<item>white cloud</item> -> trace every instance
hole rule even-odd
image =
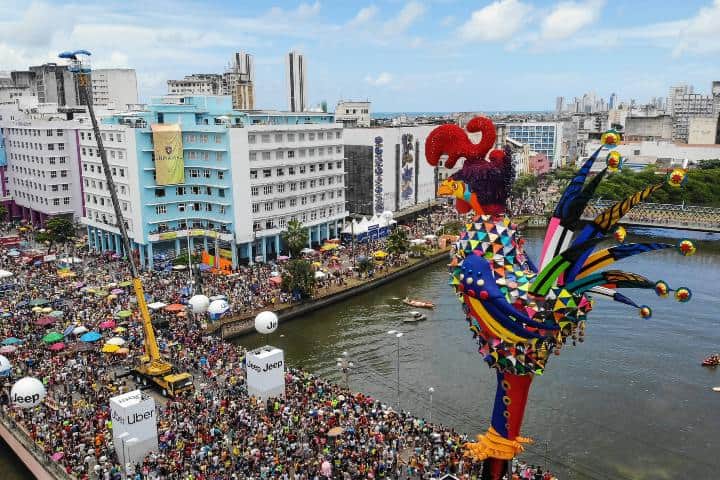
[[[548,15],[543,19],[541,27],[541,36],[543,39],[556,40],[567,38],[589,25],[597,21],[604,6],[604,0],[591,0],[584,3],[568,2],[562,2],[556,5]]]
[[[348,24],[354,25],[358,25],[363,24],[369,21],[374,18],[377,14],[379,10],[376,6],[372,5],[360,9],[357,14]]]
[[[473,41],[495,41],[508,39],[517,32],[529,21],[532,7],[518,0],[497,0],[487,6],[473,12],[470,19],[459,28],[459,34],[463,39]]]
[[[365,82],[373,86],[379,87],[388,85],[392,82],[393,78],[392,74],[385,72],[383,72],[374,77],[368,74],[365,78]]]
[[[456,20],[454,16],[450,15],[446,16],[441,20],[440,25],[444,27],[448,27],[454,24]]]
[[[397,34],[405,32],[411,25],[425,13],[425,8],[420,2],[411,1],[402,8],[396,17],[386,22],[384,26],[384,29],[387,34]]]

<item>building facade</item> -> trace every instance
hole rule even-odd
[[[124,219],[130,230],[134,249],[142,265],[152,267],[159,256],[172,256],[189,247],[191,251],[206,250],[224,257],[234,265],[272,258],[285,251],[280,235],[290,220],[297,219],[308,228],[309,246],[337,236],[345,216],[343,132],[330,114],[274,112],[244,112],[233,110],[230,96],[172,96],[155,99],[146,110],[115,115],[104,119],[102,127],[107,143],[109,161],[116,181]],[[107,188],[90,131],[80,134],[84,197],[88,206],[85,218],[91,248],[117,251],[121,247]],[[181,132],[184,180],[180,183],[168,185],[158,184],[152,126],[159,124],[178,125]]]
[[[78,158],[78,143],[76,134],[79,122],[71,121],[36,119],[30,120],[0,121],[4,139],[7,168],[7,191],[12,197],[14,203],[11,215],[16,218],[22,218],[40,226],[49,218],[57,216],[65,216],[74,220],[83,216],[83,206]]]
[[[628,115],[625,120],[625,139],[629,141],[668,141],[672,140],[673,130],[673,119],[671,115],[639,116]]]
[[[435,200],[438,183],[456,170],[446,170],[442,167],[435,168],[428,164],[425,158],[425,141],[435,125],[418,125],[416,126],[377,128],[351,128],[344,131],[345,154],[347,159],[346,175],[347,191],[347,210],[354,214],[370,215],[390,211],[400,215],[404,212],[420,206],[427,206]]]
[[[370,127],[371,123],[371,102],[367,101],[339,101],[336,106],[335,111],[335,118],[336,122],[342,123],[344,127]]]
[[[222,76],[218,74],[194,74],[186,76],[180,80],[167,80],[168,89],[168,93],[172,95],[220,95],[222,92]]]
[[[127,108],[128,105],[133,105],[138,103],[138,93],[136,73],[134,69],[116,69],[93,69],[91,76],[91,81],[93,100],[93,105],[108,106],[113,106],[120,109]]]
[[[306,95],[306,64],[303,55],[291,50],[287,55],[285,62],[288,103],[289,112],[301,112],[305,111],[307,106]]]
[[[716,115],[711,117],[696,117],[690,119],[688,129],[688,144],[701,144],[710,145],[720,143],[720,139],[718,135],[718,119]]]
[[[254,59],[252,55],[241,51],[234,54],[223,76],[223,88],[222,95],[231,95],[232,101],[233,109],[242,110],[255,110],[255,95],[254,84],[255,80],[254,63]]]
[[[713,97],[695,93],[685,93],[687,94],[677,95],[673,98],[673,106],[672,110],[673,120],[673,140],[679,142],[688,143],[689,137],[689,127],[691,118],[706,117],[710,117],[714,116],[714,101]]]
[[[563,164],[562,146],[563,140],[563,134],[562,123],[558,122],[525,122],[523,123],[507,123],[505,126],[507,136],[518,142],[529,145],[531,150],[546,155],[552,164],[552,168],[556,168]]]

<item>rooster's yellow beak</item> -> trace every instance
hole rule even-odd
[[[452,182],[453,181],[445,179],[438,187],[437,194],[439,196],[452,196],[454,195],[452,186]]]

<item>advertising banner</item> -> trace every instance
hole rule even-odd
[[[159,234],[159,239],[162,240],[171,240],[177,238],[177,233],[175,232],[165,232]]]
[[[247,353],[246,358],[246,374],[248,394],[257,398],[264,400],[271,397],[284,397],[285,393],[285,381],[284,354],[283,350],[270,346],[266,346]]]
[[[143,458],[149,451],[158,449],[157,416],[154,400],[138,389],[115,397],[110,398],[110,405],[112,425],[113,441],[117,455],[122,464],[142,462]]]
[[[415,170],[415,155],[413,142],[414,138],[412,134],[403,134],[401,138],[401,159],[400,170],[398,173],[398,179],[399,183],[398,188],[400,193],[399,198],[400,200],[399,209],[406,208],[414,204]]]
[[[181,129],[179,124],[153,124],[151,127],[153,138],[155,160],[156,182],[157,185],[170,185],[184,183],[184,163],[182,137]]]

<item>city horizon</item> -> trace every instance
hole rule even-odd
[[[0,63],[2,70],[17,70],[57,60],[56,53],[69,47],[91,49],[95,67],[134,68],[138,73],[139,97],[144,101],[167,92],[167,81],[195,73],[223,72],[233,52],[242,50],[255,56],[257,106],[267,109],[286,110],[283,58],[292,49],[302,53],[307,61],[307,106],[314,107],[324,101],[333,106],[340,99],[371,99],[376,110],[389,112],[456,111],[554,111],[556,96],[577,97],[590,90],[607,99],[614,92],[620,100],[647,102],[653,97],[665,97],[671,85],[686,83],[695,85],[699,92],[709,91],[711,81],[720,76],[720,69],[706,62],[720,47],[713,34],[720,18],[720,2],[700,1],[650,8],[648,2],[639,1],[612,9],[604,0],[574,2],[500,0],[474,5],[461,2],[376,2],[355,6],[316,2],[276,2],[272,6],[246,5],[241,8],[223,1],[211,2],[210,7],[186,1],[179,10],[162,3],[150,7],[138,2],[98,7],[89,4],[58,2],[9,3],[0,9],[6,27],[0,35]]]

